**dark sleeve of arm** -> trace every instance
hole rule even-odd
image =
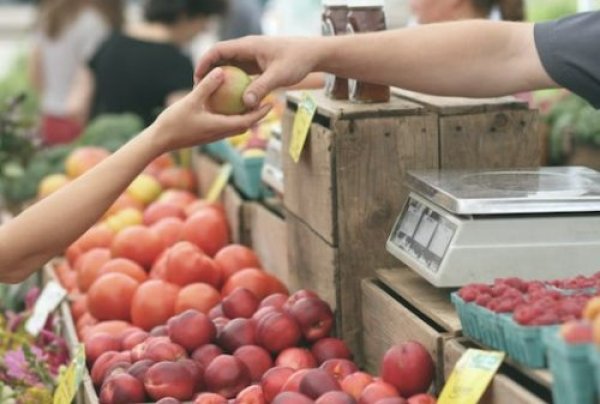
[[[181,56],[173,59],[170,67],[166,71],[164,79],[165,90],[166,96],[175,92],[180,91],[191,90],[193,86],[193,66],[190,59],[182,55]]]
[[[585,99],[596,108],[600,110],[600,12],[592,12],[579,14],[559,20],[536,24],[534,31],[536,46],[544,68],[553,80],[560,85],[570,90]]]

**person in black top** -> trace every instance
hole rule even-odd
[[[101,47],[91,60],[89,65],[92,72],[94,87],[91,109],[91,118],[102,114],[132,112],[142,117],[146,124],[150,124],[159,112],[166,106],[189,91],[193,85],[193,67],[191,59],[181,51],[180,47],[186,44],[202,30],[208,17],[225,12],[225,0],[147,0],[144,6],[144,22],[127,28],[124,32],[114,32]]]

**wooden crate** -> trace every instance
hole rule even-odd
[[[234,243],[240,243],[245,244],[249,241],[243,235],[244,200],[233,186],[227,184],[219,200],[224,206],[231,232],[231,241]],[[198,180],[198,190],[201,197],[207,194],[210,187],[220,172],[221,166],[217,161],[206,155],[196,152],[193,157],[193,168]]]
[[[434,391],[439,392],[443,384],[443,345],[446,340],[453,337],[442,328],[409,305],[399,300],[379,281],[375,279],[364,279],[362,283],[363,354],[365,369],[374,374],[378,374],[383,356],[390,347],[399,343],[414,340],[422,344],[430,353],[434,361],[436,368],[434,383]]]
[[[286,223],[285,218],[281,216],[264,205],[254,202],[246,203],[244,210],[244,234],[250,245],[258,256],[266,271],[273,274],[279,279],[291,290],[295,290],[294,283],[291,278],[288,264],[287,247],[286,237],[287,237]]]
[[[539,162],[539,139],[534,130],[537,115],[521,103],[507,99],[467,107],[456,103],[435,108],[419,99],[393,98],[389,104],[356,105],[327,99],[319,90],[312,94],[318,106],[305,147],[298,163],[294,163],[288,153],[295,111],[301,99],[301,93],[288,93],[288,105],[283,122],[283,161],[285,184],[284,204],[288,221],[288,247],[291,269],[299,287],[322,291],[339,312],[341,334],[355,351],[359,346],[360,328],[360,283],[362,279],[374,276],[374,269],[396,266],[399,262],[386,251],[385,244],[394,222],[408,195],[404,182],[407,170],[420,169],[536,166]]]
[[[495,376],[487,390],[481,401],[482,404],[539,404],[551,401],[550,382],[540,371],[535,381],[522,374],[513,372],[504,365]],[[444,353],[444,380],[447,380],[459,359],[466,350],[465,341],[461,339],[452,339],[445,342],[443,351]],[[528,385],[535,393],[531,391],[524,385]]]

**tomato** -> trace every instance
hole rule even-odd
[[[222,249],[215,255],[214,259],[221,269],[225,280],[229,278],[234,273],[247,268],[261,268],[260,260],[252,250],[242,245],[233,244],[227,246]]]
[[[158,176],[162,170],[172,167],[176,164],[175,163],[170,153],[166,153],[161,155],[155,159],[148,165],[144,171],[146,173],[158,177]]]
[[[235,273],[227,280],[221,291],[222,296],[227,296],[238,287],[245,288],[254,293],[259,300],[261,300],[272,293],[273,287],[273,282],[270,276],[261,270],[253,268],[245,269]]]
[[[150,268],[156,259],[160,254],[164,248],[161,240],[155,232],[148,228],[143,226],[133,226],[125,229],[118,234],[114,239],[111,248],[114,257],[119,257],[131,259],[146,268]]]
[[[130,320],[131,305],[134,295],[140,283],[129,276],[121,273],[108,273],[101,276],[93,283],[88,292],[88,305],[90,313],[99,320]]]
[[[196,178],[192,170],[180,167],[172,167],[162,170],[158,175],[158,179],[164,189],[178,189],[195,192],[196,188]]]
[[[106,212],[103,217],[107,218],[117,213],[122,210],[129,209],[134,209],[140,211],[140,212],[144,210],[144,205],[126,193],[124,193],[117,198],[117,199]]]
[[[188,205],[185,209],[186,217],[190,217],[197,212],[203,209],[209,208],[215,210],[221,214],[224,220],[226,220],[226,212],[224,207],[222,203],[218,202],[209,202],[205,200],[198,200]]]
[[[190,284],[199,282],[209,284],[215,287],[219,287],[222,279],[221,270],[213,260],[201,251],[198,247],[191,243],[185,242],[179,242],[169,249],[167,254],[165,276],[167,281],[174,283],[180,286],[185,286]]]
[[[183,232],[184,221],[178,218],[173,217],[169,217],[161,220],[150,227],[159,237],[162,241],[165,248],[171,247],[173,245],[177,242],[181,240],[182,230]]]
[[[99,272],[99,276],[109,273],[121,273],[130,277],[140,283],[142,283],[146,281],[148,277],[147,273],[140,265],[133,261],[128,259],[122,258],[118,258],[107,261],[100,269]]]
[[[198,199],[194,194],[188,191],[171,189],[166,191],[160,196],[158,200],[162,202],[171,203],[179,206],[185,209],[189,205],[194,202]]]
[[[165,324],[169,318],[173,316],[175,312],[175,304],[180,288],[176,285],[160,280],[150,280],[141,285],[137,290],[133,298],[131,309],[131,317],[134,325],[148,331],[157,326]]]
[[[89,147],[80,147],[71,152],[65,161],[65,171],[70,178],[75,178],[85,173],[110,155],[108,150],[98,147],[87,146]]]
[[[72,301],[70,307],[72,316],[74,321],[76,322],[88,311],[87,304],[87,296],[84,294],[78,294],[72,298]]]
[[[101,267],[111,259],[111,255],[110,250],[103,248],[96,248],[91,250],[90,250],[79,257],[75,264],[75,269],[77,273],[77,281],[80,291],[86,293],[97,278]]]
[[[166,280],[166,264],[167,260],[168,250],[165,250],[159,257],[155,262],[151,269],[150,274],[150,279],[157,279]]]
[[[229,231],[227,221],[216,211],[212,209],[202,209],[187,219],[184,225],[182,236],[184,240],[192,242],[208,255],[212,257],[220,250],[229,243]]]
[[[76,242],[72,243],[67,249],[65,253],[66,258],[70,265],[74,265],[80,256],[85,252],[82,247],[81,244],[76,241]]]
[[[218,290],[212,286],[204,283],[193,283],[181,289],[178,295],[175,306],[175,313],[178,314],[189,309],[194,309],[205,314],[208,314],[210,310],[221,301],[221,296]]]
[[[156,223],[162,219],[172,217],[183,219],[187,218],[184,211],[180,206],[170,203],[164,202],[154,202],[145,209],[143,216],[143,222],[146,226],[150,226]]]

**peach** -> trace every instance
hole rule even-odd
[[[158,179],[164,189],[180,189],[194,192],[196,188],[196,179],[194,173],[191,169],[180,167],[169,167],[162,170],[158,175]]]
[[[184,366],[188,371],[191,375],[195,383],[194,388],[195,391],[199,391],[203,389],[203,376],[204,368],[199,365],[198,363],[191,359],[183,359],[178,361],[178,363]]]
[[[222,303],[218,303],[212,307],[208,313],[210,319],[213,320],[216,318],[221,317],[226,317],[223,311]]]
[[[156,326],[150,331],[150,335],[154,337],[164,336],[168,336],[168,329],[166,325],[159,325],[157,326]]]
[[[281,391],[287,391],[300,392],[300,383],[302,379],[310,369],[306,368],[302,369],[296,371],[290,376],[282,387]]]
[[[99,333],[89,337],[86,341],[85,346],[86,357],[88,364],[93,364],[102,353],[109,351],[120,351],[122,348],[120,339],[107,333]]]
[[[155,363],[150,360],[141,360],[133,364],[127,369],[127,373],[135,377],[143,383],[147,372],[150,367]]]
[[[376,404],[380,400],[387,398],[391,398],[399,396],[398,392],[395,387],[388,383],[381,381],[375,381],[366,387],[363,391],[358,401],[361,404]]]
[[[216,328],[212,321],[204,314],[195,310],[188,310],[169,319],[167,325],[169,338],[175,343],[184,347],[188,352],[192,352],[196,349],[203,345],[213,342],[216,337]]]
[[[312,342],[328,336],[333,326],[333,313],[327,303],[319,299],[313,298],[302,298],[294,303],[289,312],[297,321],[302,331],[303,336],[307,341]]]
[[[228,400],[222,396],[218,394],[212,393],[203,393],[199,395],[198,395],[194,401],[194,404],[228,404]]]
[[[176,362],[168,362],[164,361],[155,364],[146,372],[144,383],[148,395],[153,399],[158,400],[165,397],[172,397],[181,400],[189,400],[193,396],[196,382],[186,366]]]
[[[253,314],[252,319],[258,324],[259,321],[268,314],[273,313],[279,313],[284,312],[280,309],[275,308],[277,307],[271,306],[267,306],[259,309]]]
[[[243,98],[244,92],[251,82],[251,78],[242,70],[233,66],[223,66],[222,69],[224,77],[223,82],[219,88],[209,97],[207,105],[212,112],[224,115],[238,115],[246,112],[246,107]]]
[[[354,398],[346,393],[342,391],[331,391],[326,393],[320,397],[316,400],[315,404],[355,404],[356,402]]]
[[[311,352],[307,349],[295,347],[284,349],[278,356],[275,363],[278,366],[288,367],[297,370],[307,368],[315,368],[317,365],[316,361]]]
[[[263,376],[260,384],[263,390],[264,395],[266,402],[271,402],[281,391],[287,380],[294,374],[294,370],[290,368],[282,367],[274,367],[267,371]]]
[[[195,283],[182,288],[178,295],[175,307],[175,312],[180,313],[189,309],[194,309],[202,313],[209,315],[209,318],[213,319],[210,315],[211,310],[221,302],[221,296],[219,291],[212,286],[204,283]],[[219,315],[223,314],[221,311]]]
[[[302,394],[295,392],[282,392],[276,396],[272,402],[272,404],[313,404],[314,401]]]
[[[352,355],[344,341],[336,338],[323,338],[314,344],[311,349],[313,355],[319,364],[321,364],[330,359],[352,359]]]
[[[136,378],[126,373],[121,373],[110,377],[102,387],[100,393],[100,402],[103,404],[114,404],[125,403],[144,402],[146,397],[143,383],[142,383]]]
[[[434,363],[428,351],[420,343],[413,341],[410,341],[394,346],[387,351],[382,361],[380,373],[382,380],[392,385],[397,389],[400,396],[407,397],[426,392],[433,381],[434,373]]]
[[[187,358],[187,355],[185,349],[179,345],[169,341],[168,337],[154,337],[148,339],[143,343],[135,347],[134,351],[132,351],[132,356],[139,360],[148,359],[155,362],[168,361],[175,361],[175,360]]]
[[[243,288],[237,288],[222,300],[222,310],[226,317],[231,318],[251,318],[256,311],[260,302],[259,301],[254,294],[247,289]]]
[[[144,331],[135,331],[130,334],[126,336],[122,339],[122,345],[123,349],[128,350],[132,350],[136,346],[142,343],[150,337],[150,334]]]
[[[234,404],[266,404],[266,403],[262,389],[259,385],[251,385],[246,388],[239,393],[234,402]]]
[[[92,380],[95,386],[100,386],[104,380],[107,369],[111,366],[116,363],[125,361],[130,354],[125,355],[125,354],[114,351],[105,352],[98,357],[91,369],[91,374]]]
[[[285,313],[272,313],[262,318],[258,323],[256,331],[256,339],[259,345],[273,353],[277,353],[287,348],[296,346],[300,340],[301,336],[301,332],[299,326],[292,316]]]
[[[230,320],[224,317],[218,317],[213,320],[212,320],[214,325],[215,325],[217,332],[217,340],[219,339],[225,327],[230,321]]]
[[[285,304],[288,300],[288,296],[282,293],[276,293],[268,296],[263,299],[259,305],[259,309],[266,307],[274,307],[278,309],[282,309]]]
[[[424,394],[423,393],[413,396],[411,396],[406,402],[406,404],[436,404],[437,401],[436,398],[428,394]]]
[[[162,219],[150,226],[151,230],[157,234],[161,240],[165,248],[169,248],[181,240],[181,236],[184,223],[184,220],[174,217],[168,217],[163,219]],[[158,263],[158,258],[154,264]]]
[[[330,359],[323,363],[320,368],[326,371],[335,378],[341,383],[346,377],[359,370],[356,364],[349,360],[345,359]]]
[[[200,365],[202,369],[206,369],[212,360],[219,356],[223,354],[222,349],[216,345],[212,344],[208,344],[198,348],[192,353],[191,357],[196,363]]]
[[[101,389],[105,385],[108,380],[115,376],[120,374],[127,373],[127,369],[131,366],[131,362],[122,360],[113,363],[109,366],[107,368],[104,374],[104,377],[101,383]]]
[[[219,394],[226,398],[233,398],[251,383],[250,373],[242,361],[235,357],[230,355],[220,355],[211,362],[206,369],[204,375],[206,389],[211,392]]]
[[[300,392],[305,395],[313,399],[317,399],[324,394],[330,391],[336,391],[341,390],[339,383],[334,377],[324,370],[320,369],[311,369],[305,374],[300,383]]]
[[[341,384],[342,390],[349,394],[357,400],[359,400],[361,394],[366,387],[373,382],[373,377],[365,372],[356,372],[344,378]]]
[[[219,336],[218,341],[219,345],[226,351],[233,353],[237,349],[242,346],[249,345],[254,345],[255,343],[256,326],[252,320],[243,318],[237,318],[228,322]]]
[[[261,347],[254,345],[246,345],[238,348],[233,355],[244,363],[249,370],[252,382],[256,382],[260,381],[265,372],[273,366],[273,362],[269,353]]]

